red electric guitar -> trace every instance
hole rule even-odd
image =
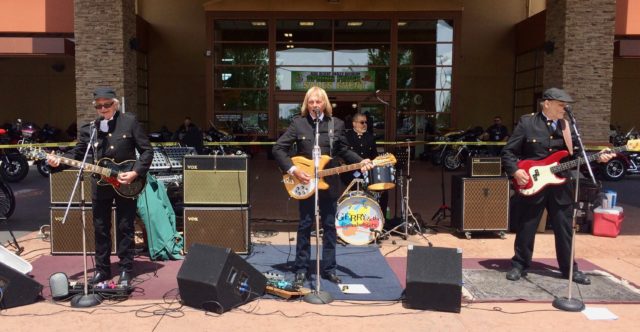
[[[520,195],[527,196],[531,196],[539,192],[548,185],[555,185],[564,183],[567,179],[556,176],[557,173],[574,168],[585,163],[584,158],[578,158],[574,160],[559,164],[559,161],[569,155],[568,150],[556,152],[545,158],[540,160],[522,160],[517,163],[517,167],[526,171],[530,179],[526,185],[519,185],[515,179],[512,180],[515,189]],[[635,140],[629,140],[625,146],[612,148],[610,152],[633,151],[640,151],[640,139]],[[589,156],[587,160],[590,162],[596,160],[602,152],[598,152]]]

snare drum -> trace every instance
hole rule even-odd
[[[338,201],[338,206],[336,214],[336,230],[339,237],[346,242],[353,245],[365,245],[375,240],[376,232],[382,231],[384,222],[384,216],[377,202],[363,192],[359,191],[354,191],[342,196]]]
[[[393,189],[395,186],[395,170],[393,166],[385,166],[383,167],[376,167],[368,171],[368,174],[366,180],[369,190],[384,190]]]

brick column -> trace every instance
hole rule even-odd
[[[130,46],[130,41],[136,34],[135,0],[74,0],[75,19],[74,26],[75,43],[76,107],[78,125],[80,126],[96,117],[95,110],[91,108],[92,92],[96,86],[110,86],[114,87],[119,98],[125,96],[126,112],[136,112],[137,96],[136,53]]]
[[[611,115],[614,41],[616,0],[547,0],[546,27],[546,42],[555,44],[553,50],[548,49],[544,61],[544,88],[560,87],[566,90],[576,101],[574,112],[584,142],[607,142]]]

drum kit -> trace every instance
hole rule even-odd
[[[375,241],[376,242],[392,233],[398,234],[405,240],[411,232],[422,233],[418,222],[409,206],[409,184],[410,180],[408,159],[409,153],[409,146],[406,153],[402,151],[396,154],[397,164],[399,171],[399,175],[396,179],[396,170],[393,166],[377,167],[371,170],[362,178],[354,178],[338,200],[335,224],[338,237],[349,245],[366,245]],[[402,200],[401,211],[402,223],[387,231],[383,231],[385,215],[378,202],[383,192],[396,187],[396,181],[399,185]],[[402,172],[406,166],[406,173]]]

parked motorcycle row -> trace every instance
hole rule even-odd
[[[640,174],[640,153],[636,152],[624,151],[616,153],[616,156],[604,165],[600,166],[600,172],[603,178],[610,181],[618,181],[624,178],[628,174]],[[613,130],[610,141],[614,146],[622,146],[627,144],[628,140],[640,138],[640,134],[634,127],[625,133],[617,129]]]

